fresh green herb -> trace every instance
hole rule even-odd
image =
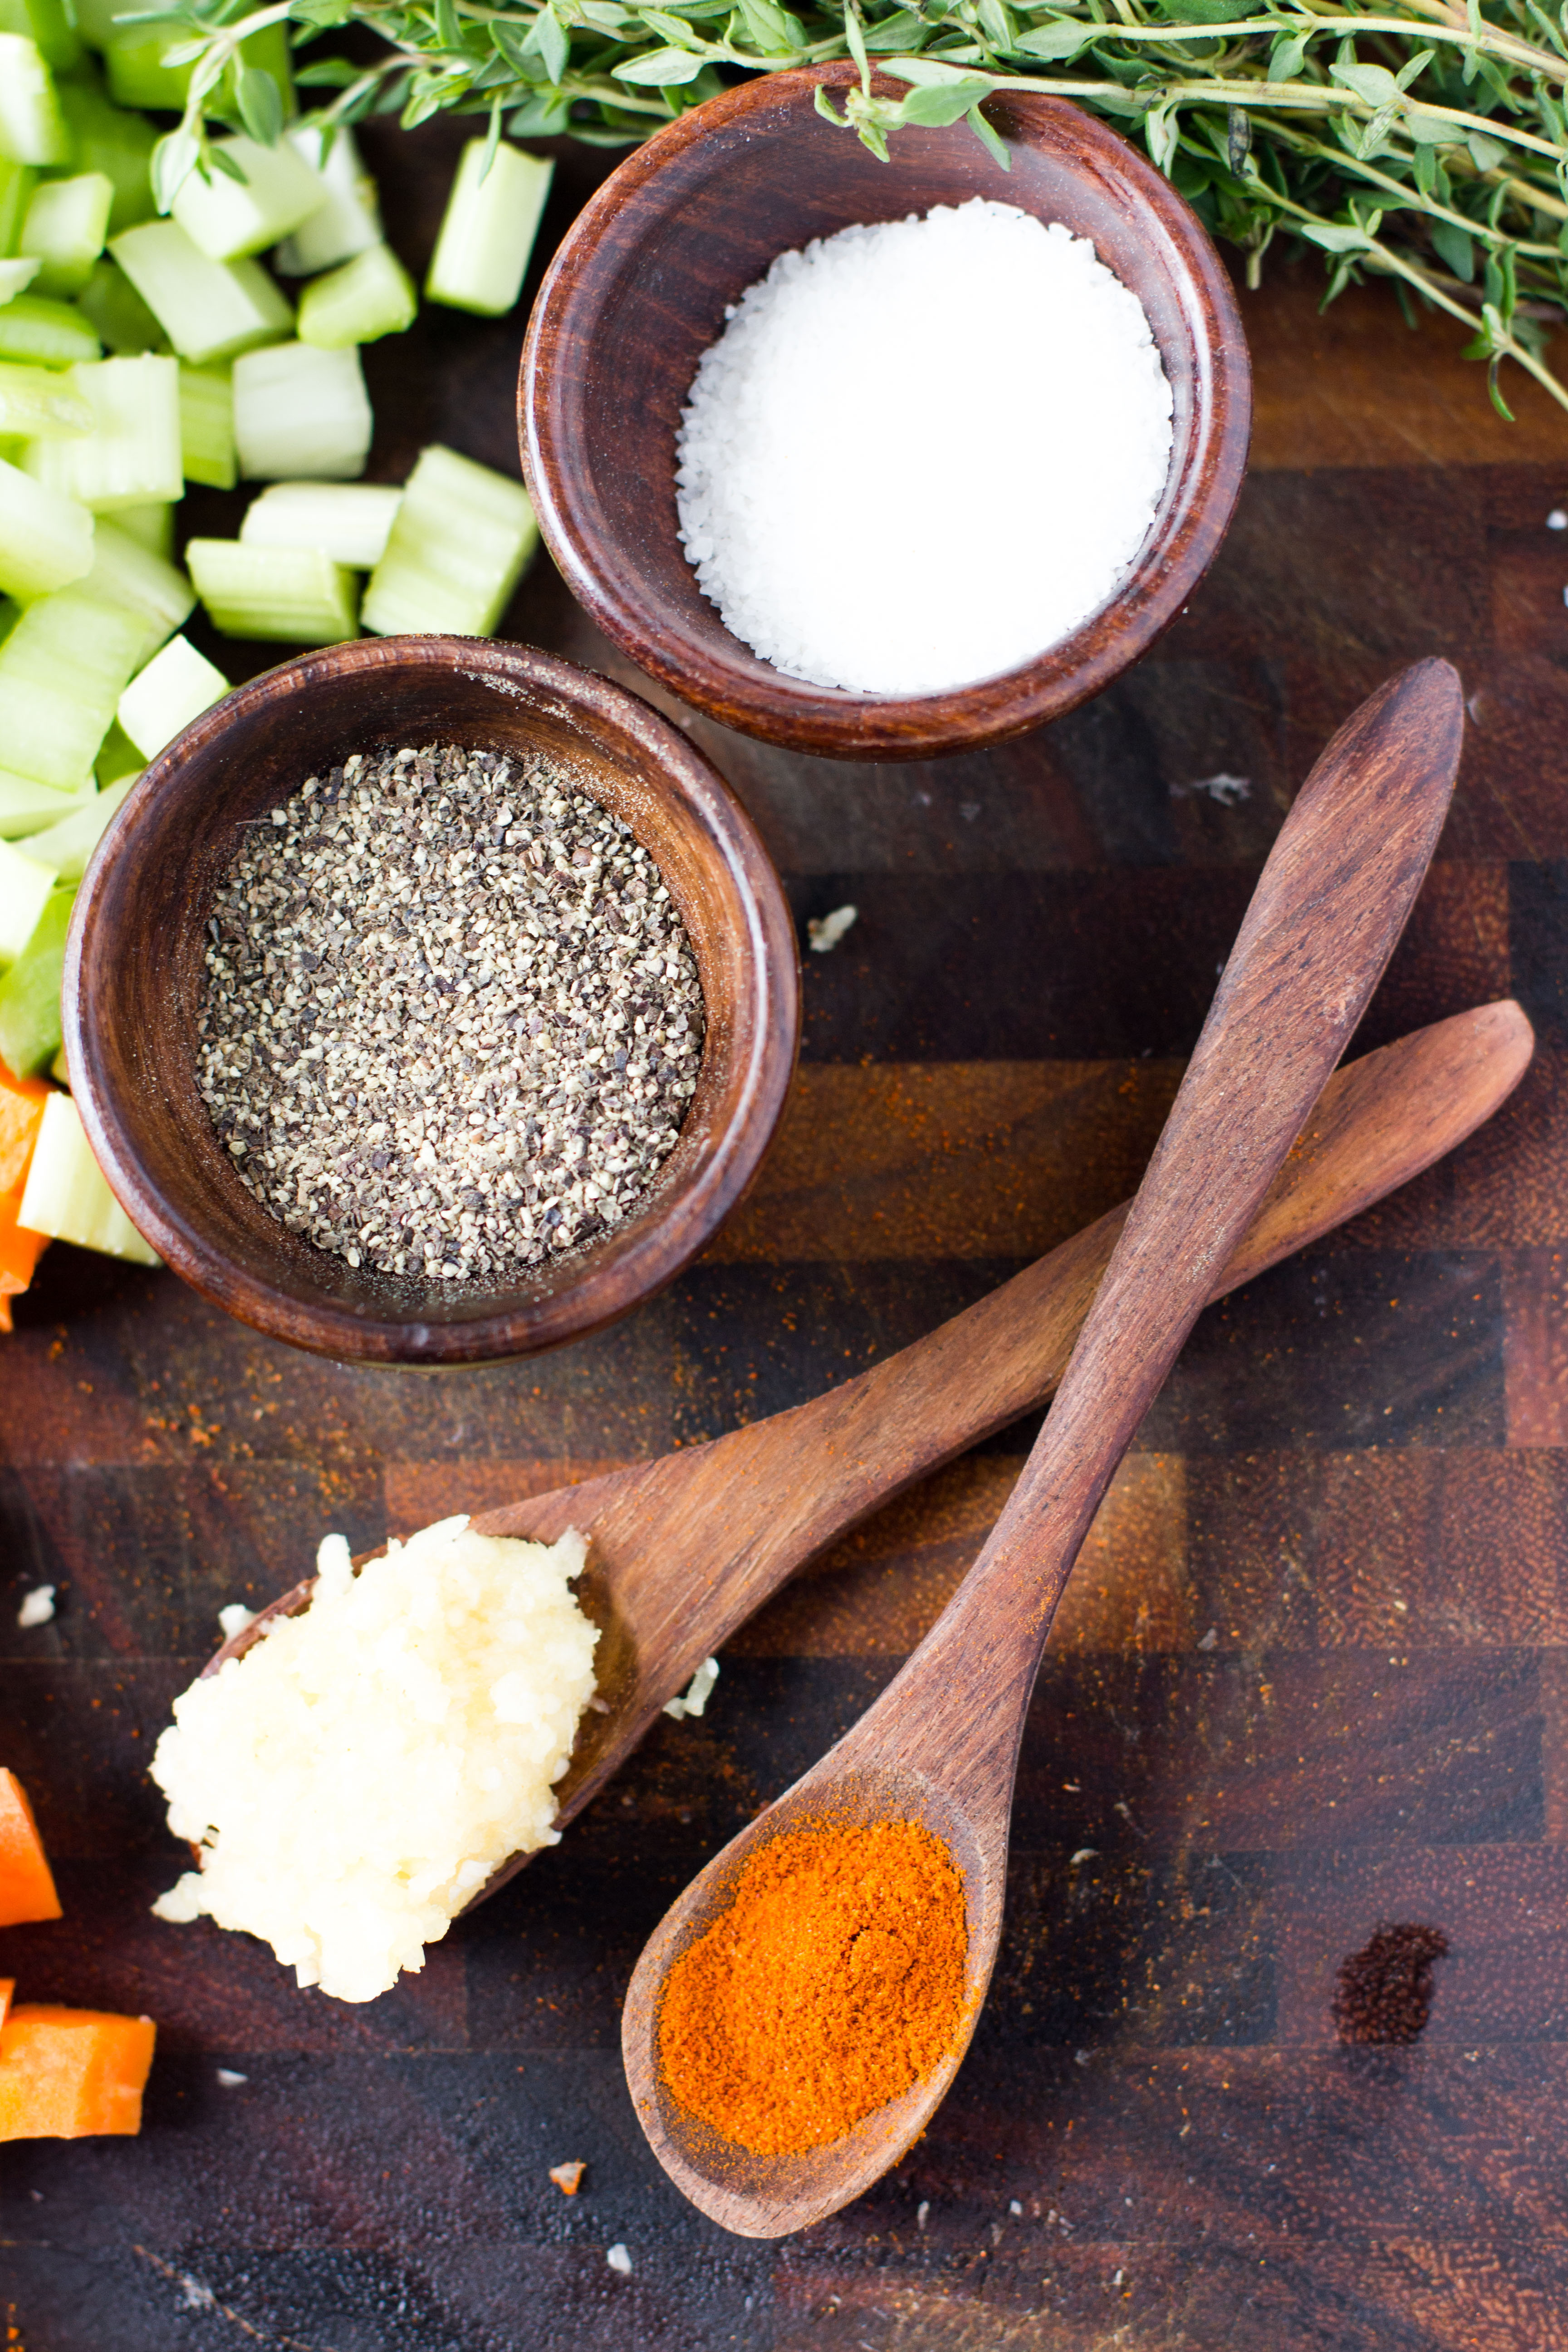
[[[768,71],[848,57],[860,68],[839,109],[819,90],[818,110],[852,129],[879,156],[902,125],[964,122],[999,163],[1006,156],[981,106],[999,88],[1068,96],[1143,140],[1152,157],[1216,235],[1246,251],[1251,284],[1277,235],[1323,252],[1330,299],[1364,277],[1390,279],[1409,315],[1417,300],[1474,326],[1468,354],[1488,363],[1493,404],[1509,416],[1498,378],[1502,360],[1514,360],[1567,407],[1568,394],[1545,363],[1546,335],[1568,310],[1568,0],[1424,0],[1360,7],[1272,0],[820,0],[799,16],[772,0],[666,0],[662,6],[586,0],[289,0],[244,14],[244,0],[191,0],[140,19],[189,26],[195,64],[185,120],[162,148],[155,184],[165,207],[188,171],[214,168],[204,117],[264,136],[281,114],[261,89],[264,69],[231,72],[240,40],[287,18],[300,48],[330,26],[363,22],[386,42],[387,55],[365,66],[327,57],[297,73],[337,122],[392,111],[411,126],[443,110],[486,115],[519,137],[568,132],[600,145],[628,143],[716,92],[739,71]],[[879,69],[905,90],[894,99],[873,85]]]

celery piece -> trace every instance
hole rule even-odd
[[[174,509],[171,503],[155,502],[141,506],[123,508],[116,510],[113,528],[164,562],[172,562],[174,541]]]
[[[111,26],[102,46],[110,95],[122,107],[183,111],[191,81],[192,61],[174,65],[164,62],[170,52],[191,47],[192,27],[188,23],[162,22]],[[238,54],[245,64],[269,71],[279,85],[286,113],[293,110],[292,80],[285,27],[275,24],[248,37]],[[232,69],[215,86],[205,105],[209,113],[232,117],[235,102],[235,84]],[[131,14],[125,0],[120,0],[121,8]]]
[[[437,444],[424,450],[407,482],[384,554],[370,577],[362,614],[362,625],[375,634],[426,633],[487,635],[495,627],[538,542],[538,529],[523,486]]]
[[[131,0],[74,0],[77,26],[81,37],[91,48],[101,51],[105,49],[115,30],[117,16],[130,12]]]
[[[27,605],[0,651],[0,741],[12,772],[71,792],[92,764],[121,693],[141,662],[148,630],[145,617],[126,607],[98,601],[83,584],[72,584]]]
[[[73,814],[86,799],[97,797],[97,778],[89,776],[86,785],[72,793],[0,771],[0,838],[12,840],[35,835]]]
[[[59,372],[0,362],[0,434],[26,439],[86,439],[96,425],[96,413],[89,398],[75,386],[71,376]]]
[[[5,842],[0,842],[0,965],[14,963],[26,947],[57,878],[56,868],[29,857]],[[10,1059],[0,1052],[0,1059]]]
[[[85,576],[93,564],[93,516],[83,506],[38,482],[19,468],[0,460],[0,587],[23,601],[47,594]]]
[[[214,262],[199,252],[176,222],[164,220],[144,223],[110,240],[110,253],[163,325],[178,356],[195,365],[205,364],[286,337],[292,328],[292,310],[262,267],[251,259],[230,264]]]
[[[81,312],[76,307],[23,293],[0,307],[0,362],[38,365],[58,371],[100,358],[102,345]]]
[[[30,166],[0,158],[0,255],[13,256],[37,176],[37,172]]]
[[[43,166],[68,163],[71,156],[69,134],[60,109],[52,76],[36,42],[24,35],[0,32],[0,154],[16,163]]]
[[[246,478],[353,478],[363,473],[373,435],[373,417],[357,349],[321,350],[296,341],[240,355],[234,367],[234,420],[239,472]]]
[[[235,487],[237,473],[232,375],[227,366],[196,369],[182,366],[180,376],[180,405],[183,466],[185,480],[226,489]]]
[[[34,439],[24,455],[25,470],[99,512],[112,512],[117,507],[174,500],[182,495],[177,363],[173,357],[146,354],[106,360],[71,369],[64,381],[90,403],[94,415],[94,430],[70,440]]]
[[[157,319],[117,265],[106,257],[98,261],[79,299],[81,311],[100,335],[106,348],[116,356],[134,355],[147,351],[168,352],[168,341]]]
[[[145,1265],[157,1266],[162,1263],[121,1208],[92,1155],[78,1108],[68,1093],[53,1093],[47,1097],[17,1217],[24,1229]],[[4,1013],[0,1010],[0,1035],[4,1035]]]
[[[317,549],[339,564],[369,571],[381,560],[402,498],[401,488],[359,484],[287,483],[275,484],[252,501],[242,521],[240,538],[242,544]]]
[[[528,154],[503,141],[497,146],[485,173],[486,141],[474,140],[466,144],[447,204],[426,284],[426,295],[436,302],[488,316],[501,316],[516,304],[553,173],[553,162]]]
[[[417,295],[412,279],[389,247],[378,243],[333,270],[311,281],[303,291],[298,319],[299,340],[320,348],[335,349],[369,342],[406,330],[417,313]]]
[[[93,568],[80,585],[97,602],[124,608],[139,617],[143,632],[142,648],[132,670],[141,667],[188,617],[197,599],[185,573],[123,532],[118,513],[112,524],[100,516],[95,530]]]
[[[273,258],[279,272],[288,277],[308,277],[337,266],[380,241],[381,232],[375,182],[366,172],[351,130],[340,126],[322,161],[323,131],[319,121],[308,120],[291,128],[285,136],[303,160],[320,173],[327,191],[325,202],[289,236],[280,243]]]
[[[248,546],[238,541],[194,539],[186,545],[186,560],[202,601],[216,626],[226,635],[310,645],[335,643],[356,635],[354,605],[357,587],[352,572],[317,550]]]
[[[80,879],[97,845],[137,778],[133,773],[85,800],[47,830],[30,836],[25,855],[53,866],[62,882],[75,882]]]
[[[40,261],[37,289],[42,295],[66,299],[78,295],[87,284],[104,245],[114,189],[107,174],[90,172],[66,178],[46,179],[37,186],[27,209],[18,246],[19,254]]]
[[[270,149],[243,135],[215,142],[215,151],[244,175],[237,180],[216,163],[209,179],[194,170],[184,180],[174,200],[173,215],[195,246],[212,260],[229,261],[253,256],[299,226],[327,200],[326,184],[286,140]]]
[[[0,30],[25,35],[36,43],[47,64],[55,71],[64,71],[76,65],[81,54],[81,44],[74,21],[74,10],[68,10],[64,0],[0,0]]]
[[[110,236],[156,215],[151,180],[151,159],[160,133],[140,115],[112,104],[97,86],[75,78],[59,84],[59,100],[73,143],[75,165],[79,171],[102,173],[110,178],[114,191],[108,226]]]
[[[0,1060],[19,1076],[29,1076],[47,1066],[61,1047],[61,990],[66,944],[77,885],[55,885],[46,867],[35,869],[50,882],[37,921],[19,955],[0,982]]]
[[[107,793],[118,784],[139,775],[144,764],[142,756],[116,721],[110,727],[95,761],[95,780],[100,792]]]
[[[0,305],[6,303],[24,291],[32,282],[38,271],[40,265],[36,259],[6,258],[0,261]]]
[[[229,680],[183,635],[176,635],[143,668],[121,695],[116,716],[123,733],[151,761],[194,719],[229,693]]]

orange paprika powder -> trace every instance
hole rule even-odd
[[[916,1821],[893,1821],[856,1827],[824,1825],[780,1834],[753,1853],[737,1877],[732,1904],[668,1971],[658,2021],[659,2065],[668,2088],[684,2108],[751,2152],[766,2155],[797,2152],[831,2142],[933,2070],[954,2043],[963,2011],[966,1930],[963,1881],[945,1844]]]

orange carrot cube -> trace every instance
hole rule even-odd
[[[42,1116],[44,1104],[52,1089],[40,1079],[17,1077],[0,1061],[0,1194],[21,1190]]]
[[[153,2054],[155,2028],[152,2020],[47,2005],[18,2004],[0,2028],[0,2140],[134,2134],[140,2131],[142,2094]]]
[[[4,2027],[15,1990],[15,1980],[0,1979],[0,2028]]]
[[[11,1192],[0,1192],[0,1333],[12,1329],[9,1298],[26,1291],[38,1259],[47,1244],[47,1237],[21,1227],[18,1216],[23,1190],[19,1187]]]
[[[11,1771],[0,1769],[0,1927],[61,1917],[61,1908],[28,1800],[19,1781]]]

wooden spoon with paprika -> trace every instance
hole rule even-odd
[[[1014,1776],[1025,1716],[1057,1602],[1110,1477],[1300,1133],[1386,965],[1434,852],[1451,794],[1464,725],[1460,681],[1447,663],[1429,659],[1402,673],[1363,704],[1327,746],[1290,811],[1258,883],[1188,1069],[1033,1453],[984,1550],[935,1625],[872,1707],[817,1765],[724,1849],[678,1900],[645,1948],[625,2002],[622,2045],[633,2099],[656,2155],[679,2188],[709,2216],[743,2236],[775,2237],[801,2229],[847,2204],[900,2158],[944,2096],[972,2036],[1000,1939]],[[945,1844],[963,1879],[967,1927],[966,1981],[948,2053],[927,2074],[833,2142],[788,2154],[755,2155],[681,2108],[663,2079],[658,2045],[661,2000],[669,1969],[729,1906],[746,1861],[784,1831],[896,1822],[919,1822]]]

